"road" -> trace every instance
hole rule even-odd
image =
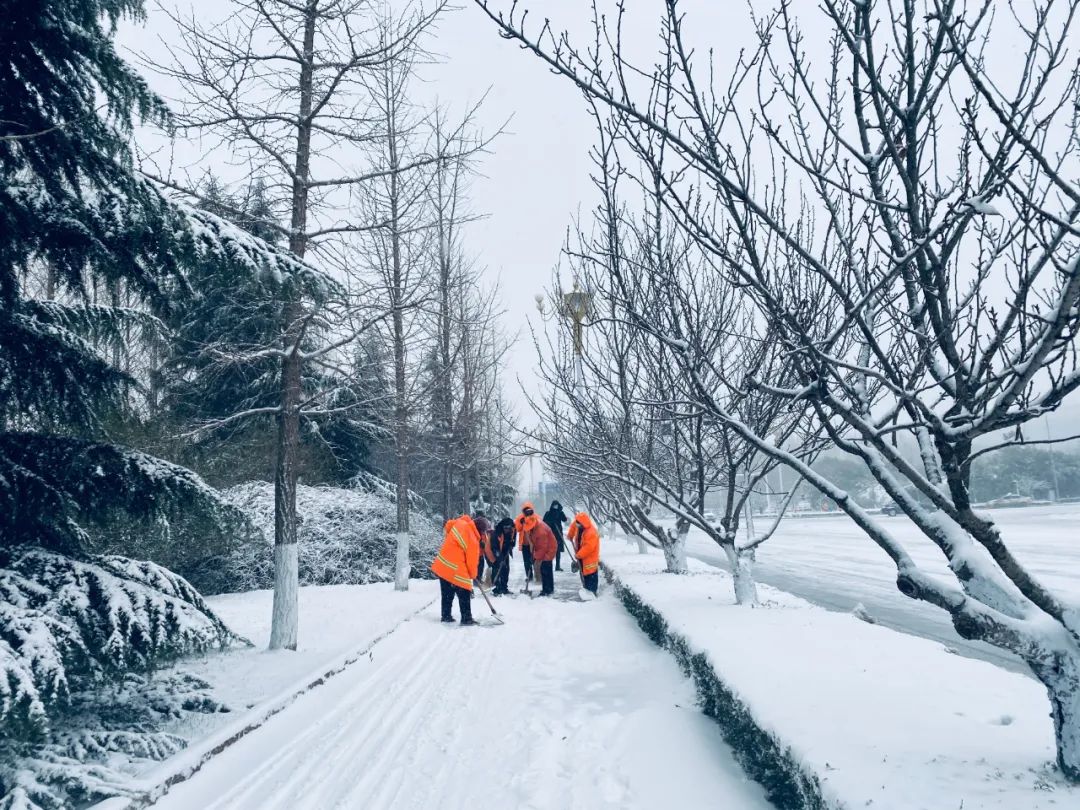
[[[777,533],[759,550],[756,571],[758,581],[797,595],[830,610],[849,612],[861,603],[869,615],[885,626],[938,641],[964,655],[987,660],[1011,670],[1029,674],[1025,665],[1016,656],[983,643],[960,639],[943,611],[900,595],[895,586],[895,569],[888,557],[845,516],[786,519]],[[1033,573],[1058,592],[1080,600],[1080,503],[1024,508],[989,510],[1015,554]],[[940,552],[904,516],[880,518],[920,566],[931,572],[949,575]],[[705,562],[727,568],[725,555],[702,533],[690,533],[687,553]]]
[[[610,592],[587,604],[577,600],[578,577],[566,572],[559,575],[556,599],[502,598],[496,602],[507,624],[472,628],[441,624],[436,607],[406,622],[373,649],[372,655],[308,694],[212,760],[153,806],[161,810],[416,810],[474,810],[480,806],[525,810],[593,810],[665,807],[737,807],[743,810],[769,810],[760,786],[746,780],[715,725],[696,706],[692,685],[667,653],[650,643]],[[473,604],[478,617],[488,613],[481,599]]]

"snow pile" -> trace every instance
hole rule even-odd
[[[729,574],[693,559],[688,577],[663,574],[663,559],[657,555],[640,556],[609,544],[603,563],[624,603],[650,636],[670,649],[696,681],[706,712],[717,719],[745,768],[764,784],[778,807],[846,807],[1012,809],[1039,810],[1080,805],[1080,788],[1066,783],[1054,764],[1053,734],[1046,692],[1036,681],[987,663],[950,654],[942,645],[870,624],[852,615],[826,611],[780,591],[760,585],[763,605],[752,609],[734,605]]]
[[[299,518],[299,569],[301,585],[363,584],[393,581],[396,546],[396,504],[383,494],[354,489],[298,486],[297,507]],[[265,482],[251,482],[224,490],[224,498],[247,514],[271,546],[274,538],[274,486]],[[232,567],[237,590],[253,590],[271,587],[273,579],[273,558],[264,547],[245,545],[234,552],[227,564]],[[432,520],[414,511],[410,513],[412,577],[430,578],[429,567],[441,540],[439,528]]]
[[[183,747],[183,740],[159,730],[162,723],[192,711],[219,711],[222,706],[206,692],[206,683],[178,671],[165,679],[151,679],[148,673],[163,664],[190,653],[224,648],[240,640],[219,620],[187,582],[159,566],[112,556],[75,559],[38,548],[0,550],[0,808],[64,808],[91,799],[123,792],[124,776],[115,769],[116,761],[160,760]]]

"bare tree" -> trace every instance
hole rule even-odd
[[[589,491],[611,519],[665,552],[668,572],[686,573],[686,537],[694,526],[724,549],[732,569],[737,602],[748,604],[757,602],[751,564],[754,550],[773,534],[791,496],[789,492],[769,530],[739,540],[740,517],[749,507],[750,497],[778,463],[702,406],[673,342],[653,339],[655,330],[664,329],[696,347],[692,375],[719,388],[725,379],[744,383],[727,389],[724,404],[746,424],[809,462],[821,446],[806,429],[805,407],[793,407],[783,398],[748,390],[744,380],[758,375],[780,380],[782,357],[766,329],[762,335],[739,290],[707,270],[705,255],[674,224],[664,206],[660,183],[646,187],[639,215],[620,202],[620,173],[607,132],[601,128],[601,144],[595,152],[597,186],[604,200],[597,209],[594,238],[579,231],[576,245],[567,249],[573,275],[592,295],[593,310],[587,324],[589,348],[579,359],[552,347],[541,353],[540,371],[550,390],[541,418],[554,424],[540,433],[547,462],[580,490]],[[720,521],[707,519],[706,496],[717,491],[723,495]],[[675,516],[673,531],[653,517],[654,505]],[[643,330],[641,313],[654,325]]]
[[[301,259],[371,225],[349,223],[341,214],[356,187],[403,169],[354,162],[372,136],[365,80],[370,73],[414,46],[440,9],[407,11],[393,25],[379,24],[383,10],[364,0],[232,0],[232,14],[216,26],[174,15],[183,46],[161,70],[179,80],[186,91],[179,123],[181,131],[214,136],[251,175],[265,180],[273,195],[287,201],[288,227],[281,227],[293,255]],[[275,592],[270,647],[296,649],[298,570],[297,562],[296,459],[304,401],[303,366],[313,359],[302,347],[318,317],[300,296],[285,290],[279,346],[265,348],[281,359],[280,404],[276,406],[278,438],[275,484]],[[190,189],[192,183],[163,178],[165,182]],[[319,355],[324,357],[339,346],[335,340]],[[397,32],[391,40],[377,35],[388,29]],[[420,156],[418,166],[429,162]]]
[[[990,517],[971,508],[969,471],[977,443],[989,444],[1059,406],[1080,384],[1075,338],[1080,325],[1080,191],[1073,180],[1078,174],[1080,78],[1068,52],[1080,3],[1039,0],[1023,10],[1011,4],[1012,32],[1026,46],[1001,75],[988,57],[1004,46],[1005,26],[995,29],[990,1],[916,0],[884,4],[824,1],[815,8],[832,30],[819,61],[790,2],[758,21],[758,48],[735,65],[729,85],[719,87],[695,65],[679,0],[664,1],[663,55],[657,70],[631,66],[621,53],[619,33],[597,16],[598,44],[585,52],[546,25],[531,36],[516,5],[503,15],[478,0],[502,29],[611,111],[630,150],[647,170],[657,162],[647,147],[649,133],[661,137],[682,165],[664,175],[667,203],[726,277],[746,290],[784,349],[795,386],[754,380],[755,389],[809,406],[835,446],[860,461],[944,557],[954,577],[948,581],[926,574],[889,529],[828,480],[741,421],[691,369],[697,348],[666,332],[658,338],[679,349],[703,407],[761,450],[781,460],[843,509],[896,564],[898,590],[947,611],[961,636],[984,640],[1019,655],[1048,690],[1061,770],[1071,780],[1080,780],[1080,610],[1029,572]],[[900,437],[910,437],[920,451],[913,462],[898,447]],[[647,101],[660,95],[671,113],[659,117]],[[687,178],[709,192],[696,197]]]

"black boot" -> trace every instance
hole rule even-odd
[[[456,620],[451,616],[444,616],[441,618],[441,622],[446,623],[452,623]]]

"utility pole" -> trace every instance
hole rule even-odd
[[[1055,502],[1060,499],[1061,495],[1056,467],[1056,462],[1054,458],[1054,451],[1051,443],[1049,453],[1049,458],[1054,487],[1054,492],[1052,500]],[[1048,443],[1051,441],[1050,426],[1049,427],[1048,417],[1044,414],[1044,423],[1046,430]]]

